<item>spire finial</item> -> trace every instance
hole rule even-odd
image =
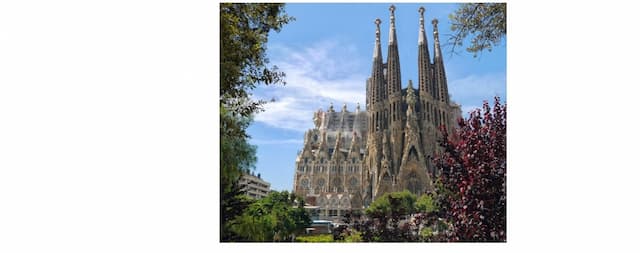
[[[376,41],[379,41],[380,39],[380,28],[381,20],[378,18],[377,17],[375,21],[376,27]]]
[[[380,45],[380,28],[381,20],[378,18],[377,17],[374,23],[376,24],[376,28],[375,37],[376,35],[374,50],[373,55],[374,59],[380,57],[381,52]]]
[[[393,26],[394,23],[395,16],[394,18],[394,16],[395,6],[392,4],[389,9],[391,13],[391,22]]]
[[[435,43],[439,44],[439,38],[438,25],[438,21],[437,19],[433,19],[432,21],[433,27],[434,39]]]
[[[437,19],[433,19],[432,22],[434,31],[434,35],[436,35],[437,37],[438,33],[438,29],[437,24],[438,26],[438,21]]]
[[[394,16],[395,6],[393,5],[391,5],[389,9],[391,13],[390,18],[390,29],[389,40],[389,44],[394,44],[396,39],[395,28],[395,14]]]
[[[424,7],[420,7],[419,10],[420,15],[419,24],[420,25],[419,32],[418,40],[419,44],[424,44],[426,39],[425,35],[424,20],[424,15],[425,9]]]

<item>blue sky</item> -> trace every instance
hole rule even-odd
[[[354,110],[356,103],[360,103],[363,110],[366,91],[366,79],[370,74],[375,34],[374,19],[382,19],[381,30],[382,53],[386,62],[389,22],[389,4],[311,4],[295,3],[286,5],[286,12],[297,19],[286,25],[280,33],[271,33],[267,44],[269,61],[287,73],[286,86],[260,87],[253,92],[254,98],[267,99],[275,98],[276,102],[266,104],[264,112],[257,114],[254,122],[247,132],[251,135],[251,143],[258,146],[256,172],[273,185],[271,189],[291,191],[296,154],[302,148],[303,132],[312,127],[312,114],[320,108],[326,110],[331,102],[338,109],[345,103],[350,111]],[[491,52],[484,52],[476,58],[462,49],[456,54],[449,53],[451,49],[446,43],[450,30],[448,15],[456,9],[456,4],[413,4],[396,4],[396,29],[400,55],[402,86],[406,87],[409,80],[417,81],[417,47],[419,23],[418,7],[425,6],[425,25],[430,53],[433,58],[433,37],[431,20],[437,18],[449,88],[452,100],[461,105],[466,118],[468,111],[480,106],[483,100],[491,100],[496,94],[506,101],[506,40]]]

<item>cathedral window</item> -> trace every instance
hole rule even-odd
[[[326,181],[322,178],[321,178],[317,180],[316,183],[316,187],[321,189],[324,188],[325,182]]]
[[[351,177],[349,181],[349,185],[353,187],[355,187],[357,185],[358,181],[355,177]]]
[[[309,180],[305,178],[306,179],[302,179],[301,181],[301,185],[304,189],[308,189],[309,185]]]

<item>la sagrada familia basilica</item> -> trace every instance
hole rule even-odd
[[[424,25],[424,7],[419,8],[418,65],[417,87],[408,79],[407,88],[401,88],[401,75],[393,4],[390,8],[390,21],[388,47],[388,54],[385,62],[381,54],[380,19],[375,20],[376,27],[371,74],[366,81],[366,111],[357,105],[354,111],[349,111],[345,104],[338,112],[331,104],[325,112],[321,109],[314,113],[313,120],[315,127],[305,132],[304,145],[295,162],[294,193],[305,197],[307,203],[316,207],[320,219],[338,219],[348,210],[362,210],[378,197],[388,192],[408,190],[417,196],[433,190],[435,177],[439,173],[431,163],[431,158],[440,151],[437,142],[440,134],[438,127],[443,126],[450,130],[455,127],[457,119],[461,117],[461,107],[450,100],[438,32],[438,19],[432,20],[433,30],[433,59],[431,57]]]

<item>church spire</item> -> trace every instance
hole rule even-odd
[[[438,29],[437,24],[438,26],[438,21],[437,19],[433,19],[432,22],[433,26],[434,40],[434,49],[435,53],[434,64],[439,61],[440,62],[442,62],[442,57],[440,47],[439,36]]]
[[[418,69],[419,75],[418,82],[419,90],[425,93],[429,93],[429,88],[431,84],[429,71],[430,59],[427,40],[425,33],[424,22],[424,14],[425,10],[424,6],[419,8],[420,17],[419,22],[420,26],[419,30],[418,49]]]
[[[389,9],[391,13],[390,18],[390,28],[388,52],[387,63],[388,68],[387,73],[387,95],[390,97],[397,95],[401,93],[401,86],[400,65],[398,48],[396,35],[395,30],[395,14],[394,16],[395,6],[391,5]]]
[[[445,73],[441,50],[440,48],[439,35],[437,26],[439,21],[437,19],[433,19],[432,23],[434,32],[434,49],[435,53],[434,62],[434,71],[435,71],[434,75],[436,83],[436,98],[443,102],[447,104],[449,103],[448,88]]]
[[[418,41],[419,45],[426,44],[427,44],[427,41],[425,33],[424,22],[424,15],[425,9],[424,7],[420,7],[419,10],[420,15],[419,24],[420,25],[419,32],[419,36]]]
[[[375,21],[376,26],[376,30],[375,35],[376,36],[375,40],[375,44],[373,56],[374,60],[374,62],[376,58],[380,58],[381,56],[380,37],[380,25],[381,21],[378,17]]]
[[[383,100],[384,84],[384,80],[383,63],[381,54],[380,35],[380,26],[381,20],[376,18],[375,22],[376,26],[376,34],[375,45],[374,49],[372,71],[371,76],[368,83],[369,87],[370,94],[367,94],[369,102],[371,106],[376,104]]]
[[[389,40],[389,44],[396,44],[397,36],[396,38],[395,27],[395,14],[394,16],[395,6],[393,5],[391,5],[389,9],[391,13],[390,17],[390,21]]]

